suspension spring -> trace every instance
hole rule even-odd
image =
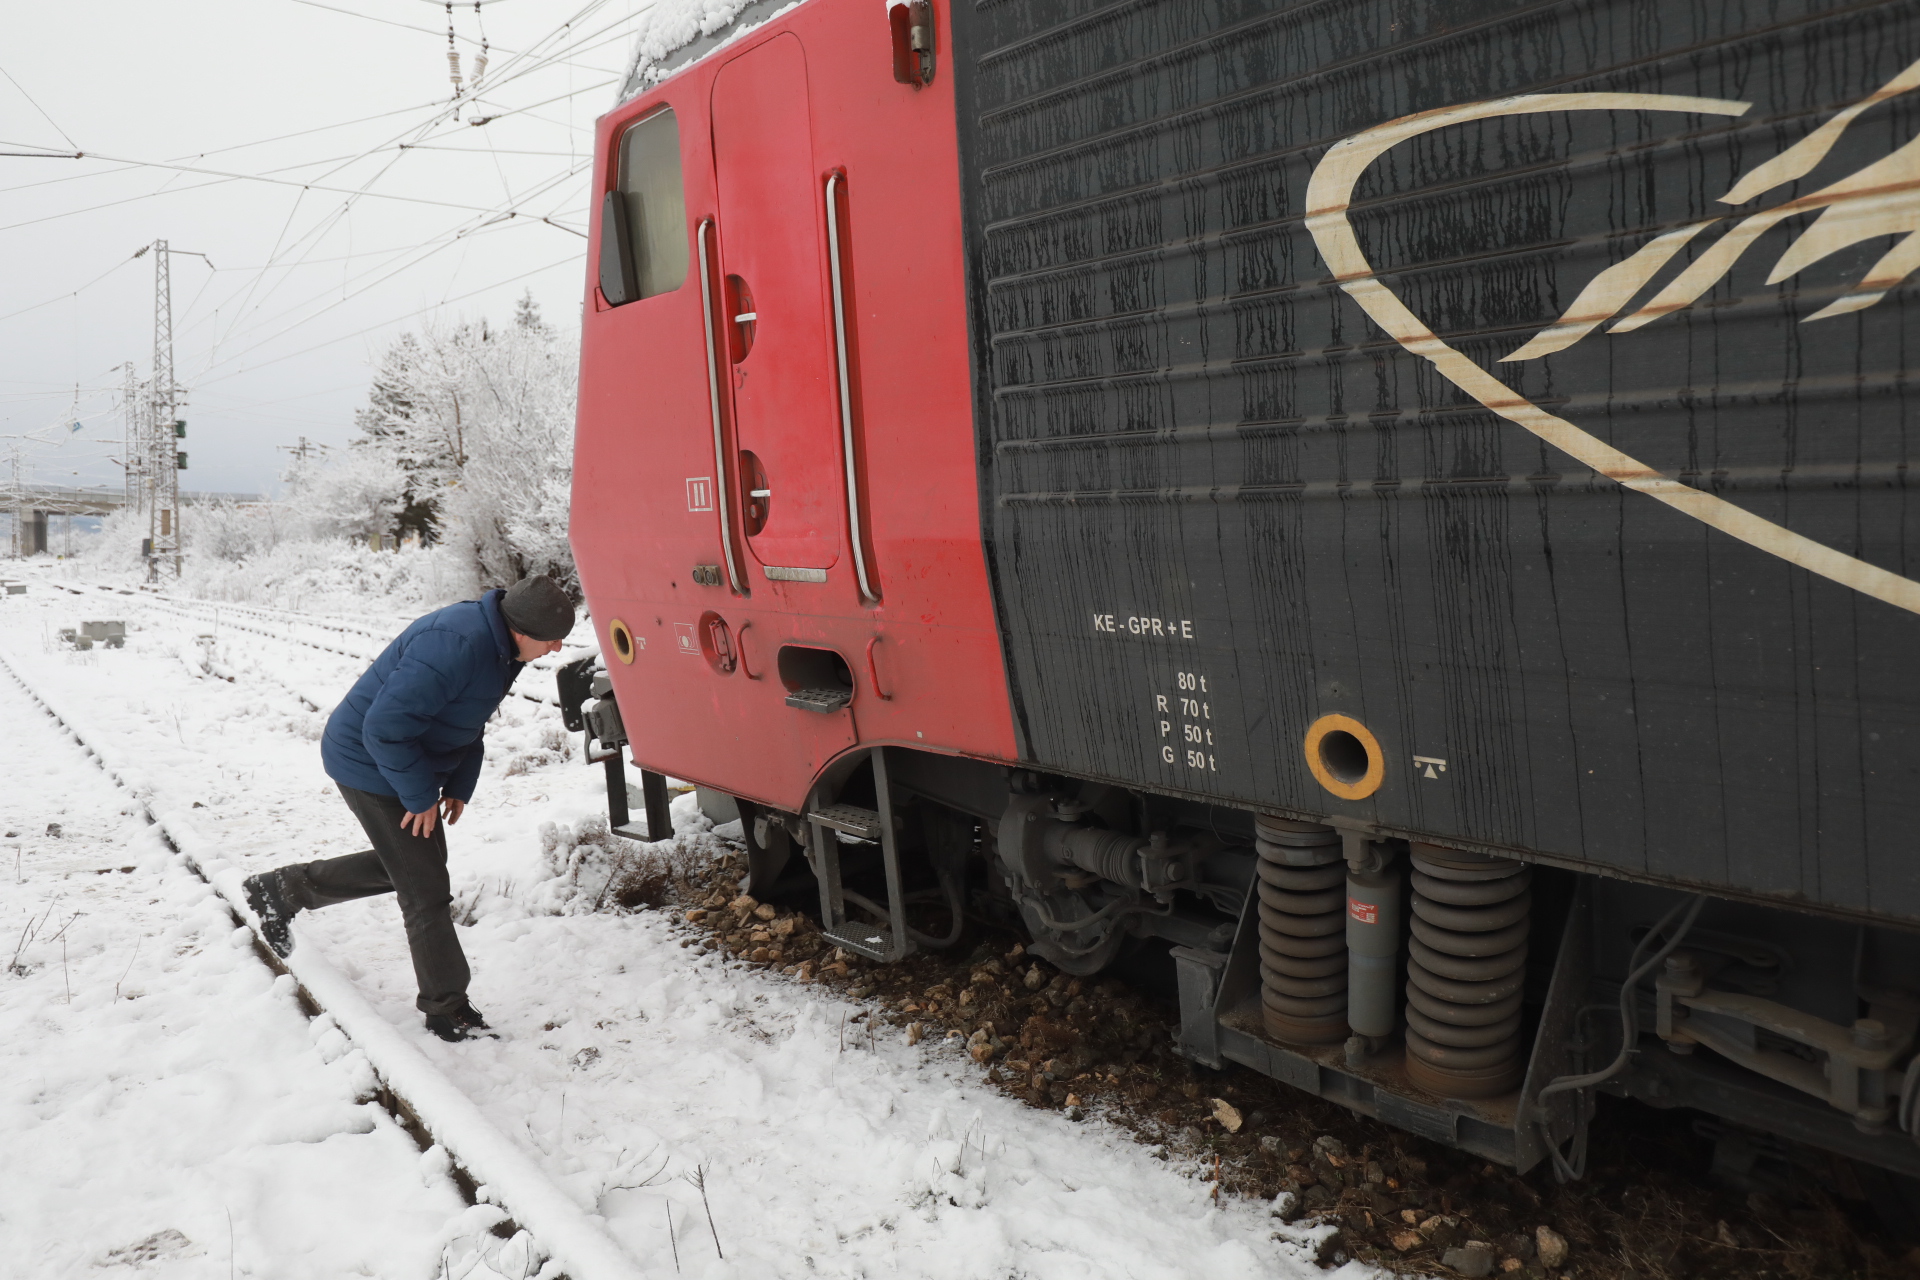
[[[1346,873],[1338,831],[1328,826],[1256,815],[1257,833],[1260,957],[1263,1012],[1266,1028],[1277,1039],[1294,1044],[1333,1044],[1347,1039]]]
[[[1408,1077],[1419,1086],[1444,1097],[1479,1098],[1506,1094],[1520,1083],[1524,1070],[1521,1028],[1531,906],[1530,868],[1521,862],[1415,842],[1412,848],[1412,908],[1406,1040]]]

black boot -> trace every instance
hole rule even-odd
[[[490,1027],[480,1012],[468,1001],[450,1015],[456,1022],[471,1032],[489,1031]]]
[[[269,946],[278,957],[286,958],[293,948],[289,925],[298,909],[287,900],[278,872],[271,871],[250,877],[244,883],[247,902],[259,920],[261,933]]]
[[[460,1008],[446,1014],[426,1014],[425,1019],[426,1028],[442,1040],[453,1042],[493,1035],[483,1016],[470,1002],[464,1002]]]

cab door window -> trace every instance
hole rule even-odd
[[[619,140],[616,182],[603,199],[599,272],[601,291],[614,306],[677,289],[687,278],[689,255],[678,126],[673,110],[665,107],[628,128]]]

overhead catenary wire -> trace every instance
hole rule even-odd
[[[315,134],[354,126],[402,114],[437,108],[444,104],[441,98],[403,107],[236,144],[169,157],[172,161],[182,161],[275,144]],[[112,169],[106,169],[2,187],[0,193],[14,192],[36,187],[83,180],[136,170],[144,166],[137,164],[130,164]],[[328,161],[303,162],[287,167],[298,168],[317,163],[332,163]]]
[[[260,362],[247,368],[205,380],[204,384],[209,385],[332,345],[435,311],[446,305],[467,299],[561,266],[578,264],[578,256],[570,255],[564,258],[441,301],[291,353]]]
[[[296,243],[312,239],[323,232],[345,214],[349,202],[340,209],[335,210],[303,236]],[[584,236],[585,233],[577,229],[555,221],[549,215],[538,219],[547,223],[559,229],[566,230],[574,234]],[[270,260],[266,267],[262,268],[262,277],[257,277],[247,288],[247,292],[250,296],[257,287],[266,270],[276,269],[280,264]],[[227,336],[230,336],[234,329],[246,319],[247,313],[243,310],[241,314],[237,316],[229,324]],[[501,206],[495,206],[493,210],[484,211],[497,219],[502,211],[518,216],[518,209],[503,210]],[[549,183],[541,186],[523,196],[523,200],[529,200],[536,197],[553,184]],[[226,336],[216,338],[214,346],[216,350],[221,343],[225,341]],[[564,181],[569,174],[562,174],[560,180]],[[277,248],[275,254],[270,255],[270,259],[278,256]],[[458,231],[455,235],[467,233]],[[292,218],[292,211],[288,216]]]
[[[482,207],[424,197],[324,185],[299,179],[275,177],[270,175],[220,171],[159,161],[148,161],[89,153],[88,158],[122,164],[232,180],[253,181],[308,190],[342,194],[363,198],[376,198],[477,212],[487,212]]]
[[[308,239],[315,235],[321,233],[350,208],[354,197],[350,196],[341,209],[320,224],[310,230],[309,235],[301,237],[302,241]],[[445,119],[447,115],[447,111],[442,111],[434,119],[423,123],[412,131],[413,137],[417,140],[428,132],[438,123]],[[362,185],[362,190],[370,188],[372,183],[379,180],[392,166],[397,159],[396,153],[395,161],[391,161]],[[549,216],[544,220],[557,227],[568,230],[574,230],[552,220]],[[228,332],[230,336],[233,329],[244,317],[244,314],[230,323]],[[363,153],[361,158],[374,154],[382,148],[377,146]],[[216,349],[223,338],[216,338],[215,345]],[[534,105],[538,106],[547,104],[543,102]],[[585,234],[575,230],[575,234]],[[575,92],[584,92],[589,90],[579,90]],[[253,290],[250,285],[249,294]]]
[[[41,302],[0,315],[2,321],[40,309],[71,298],[106,279],[135,259],[131,256],[121,260],[104,272],[76,288]]]
[[[275,135],[265,138],[197,152],[175,158],[165,163],[176,163],[181,160],[197,158],[268,145],[314,134],[324,132],[421,110],[436,109],[438,113],[443,115],[445,111],[445,99],[436,99],[430,101],[367,115],[346,120]],[[161,162],[130,161],[123,163],[121,168],[99,171],[87,174],[75,175],[28,184],[21,184],[11,187],[0,187],[0,191],[20,190],[33,186],[44,185],[48,182],[61,182],[101,176],[143,167],[150,167]],[[563,58],[570,52],[579,49],[577,45],[565,47],[525,68],[515,72],[507,79],[515,79],[546,67]],[[615,27],[630,22],[653,7],[650,3],[640,7],[632,13],[583,39],[580,43],[584,44],[611,30]],[[26,154],[38,156],[53,156],[57,158],[72,158],[59,153],[41,149]],[[363,14],[353,14],[352,16],[366,17],[374,21],[388,21]],[[575,93],[591,91],[599,86],[588,86],[587,88],[573,91]],[[500,86],[506,82],[496,76],[492,83]],[[615,36],[601,43],[611,43],[623,37]],[[313,4],[315,0],[295,0],[295,2]],[[348,159],[361,158],[370,152],[364,152]],[[99,158],[90,153],[82,153],[89,159]],[[582,14],[600,6],[596,4],[588,7]],[[569,23],[579,20],[581,14],[577,14]],[[335,10],[342,13],[352,13],[347,10]],[[331,8],[331,6],[317,5],[314,7]],[[429,31],[425,28],[412,28],[417,30]],[[305,167],[304,164],[289,167]],[[28,225],[26,222],[12,225]],[[551,37],[543,37],[543,42]],[[0,230],[10,229],[1,226]],[[75,150],[80,151],[76,143]],[[308,163],[325,163],[317,161]],[[524,55],[516,54],[516,58]],[[382,149],[377,146],[373,150]],[[198,188],[183,188],[189,190]],[[562,122],[548,122],[558,124]],[[600,45],[591,45],[596,48]],[[613,74],[609,69],[608,74]],[[563,28],[569,24],[563,24]]]
[[[402,29],[413,31],[437,37],[441,33],[433,29],[327,4],[320,3],[316,0],[291,0],[292,3],[299,4]],[[480,42],[461,35],[460,39],[472,44]]]
[[[378,324],[252,363],[265,348],[348,301],[430,259],[434,251],[515,222],[539,221],[578,238],[586,234],[570,212],[579,198],[571,183],[584,180],[573,165],[528,187],[501,175],[516,199],[491,207],[379,189],[406,150],[465,151],[497,157],[542,154],[535,148],[449,146],[442,131],[459,132],[449,104],[442,100],[197,152],[193,158],[154,160],[88,154],[90,173],[67,176],[60,181],[147,169],[169,173],[168,184],[157,190],[99,205],[105,208],[159,195],[199,191],[223,184],[273,182],[295,192],[284,239],[265,262],[227,273],[250,278],[249,284],[229,293],[213,280],[199,300],[212,306],[212,314],[190,301],[181,323],[213,327],[218,357],[206,363],[223,380],[369,332]],[[479,42],[498,64],[487,68],[485,101],[470,91],[464,106],[484,105],[491,119],[514,115],[567,128],[539,112],[542,107],[616,85],[619,78],[605,72],[585,85],[521,104],[501,99],[530,76],[571,64],[568,60],[617,40],[651,5],[606,22],[593,22],[610,0],[588,0],[532,43],[510,50],[493,45],[484,31]],[[448,208],[470,215],[431,243],[349,255],[314,253],[363,198]],[[204,156],[253,148],[394,116],[413,116],[397,134],[358,153],[303,161],[278,172],[262,172],[254,166],[229,170],[205,163]],[[325,292],[278,312],[285,325],[261,315],[260,303],[282,294],[295,267],[365,258],[371,270],[351,272]],[[579,260],[577,254],[507,276],[481,288],[450,293],[442,305],[455,303]],[[344,181],[312,172],[334,166],[335,175],[384,151],[385,159],[369,177]],[[342,197],[338,203],[314,217],[309,192]],[[412,26],[305,0],[306,5],[391,25]],[[433,310],[418,307],[383,324],[401,322]],[[34,304],[35,308],[72,297],[79,289]],[[253,294],[234,307],[235,295]]]
[[[290,332],[364,293],[376,285],[392,278],[432,256],[458,243],[467,237],[463,234],[446,237],[424,249],[414,261],[400,264],[375,281],[348,295],[329,303],[317,312],[294,321],[283,328],[222,359],[214,359],[200,369],[199,377],[223,365],[242,359]],[[280,314],[287,314],[309,304],[308,300]],[[561,261],[576,260],[570,257]]]
[[[80,215],[160,196],[186,193],[205,189],[243,179],[223,177],[210,182],[181,186],[164,186],[155,190],[76,209],[70,209],[9,224],[0,224],[0,232]],[[114,168],[101,170],[97,174],[76,176],[107,176],[157,166],[141,161],[128,161]],[[256,180],[263,180],[275,174],[331,162],[335,160],[318,160],[298,163],[255,176]],[[46,184],[26,184],[20,187],[0,188],[0,192],[20,190],[27,186]],[[364,158],[368,152],[349,157],[335,158],[349,161]],[[303,185],[294,180],[288,180],[288,185]],[[88,159],[99,158],[89,155]]]
[[[74,150],[78,152],[79,146],[72,138],[31,95],[20,82],[2,67],[0,67],[0,74],[4,76]]]
[[[344,303],[374,286],[368,285],[355,292],[330,303],[315,314],[298,320],[279,331],[257,341],[240,352],[222,359],[214,360],[201,368],[199,377],[234,360],[243,359],[247,355],[281,336]],[[494,223],[490,222],[478,226],[466,227],[439,239],[438,244],[431,241],[424,245],[416,261],[401,264],[391,269],[373,284],[381,283],[429,257],[450,247],[471,235],[486,229]],[[518,214],[512,210],[506,210],[493,221],[518,220]],[[301,303],[280,314],[285,315],[308,303]],[[535,219],[530,217],[527,221],[550,221],[546,219]],[[524,198],[530,198],[542,192],[536,191]],[[563,175],[558,181],[563,181],[571,175]],[[562,261],[577,260],[571,257]]]
[[[251,181],[344,195],[355,198],[369,197],[472,211],[486,211],[474,206],[422,197],[375,191],[364,185],[359,189],[324,185],[317,181],[277,177],[271,172],[253,174],[215,170],[168,161],[154,161],[86,152],[60,158],[95,160],[122,166],[107,173],[146,168],[213,177],[219,181],[171,190],[190,191],[228,181]],[[164,189],[98,205],[1,225],[0,232],[110,207],[171,192]],[[487,118],[489,123],[493,120],[530,111],[580,93],[592,92],[618,82],[610,79],[523,107],[510,109]],[[392,147],[398,152],[416,148],[389,142],[342,160],[348,164]],[[329,162],[313,161],[287,167],[298,168]],[[38,156],[59,154],[36,151],[19,154]],[[0,142],[0,146],[26,145]]]

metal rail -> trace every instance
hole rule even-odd
[[[727,476],[712,294],[713,261],[709,235],[715,223],[711,217],[699,223],[697,236],[700,259],[701,295],[714,444],[716,505],[719,515],[723,553],[732,587],[737,594],[750,594],[737,565],[732,538],[730,511],[731,488]]]
[[[855,451],[840,239],[836,194],[844,176],[836,171],[827,177],[825,195],[841,426],[852,553],[860,592],[865,601],[876,604],[880,597],[871,583],[862,536],[862,513]]]

